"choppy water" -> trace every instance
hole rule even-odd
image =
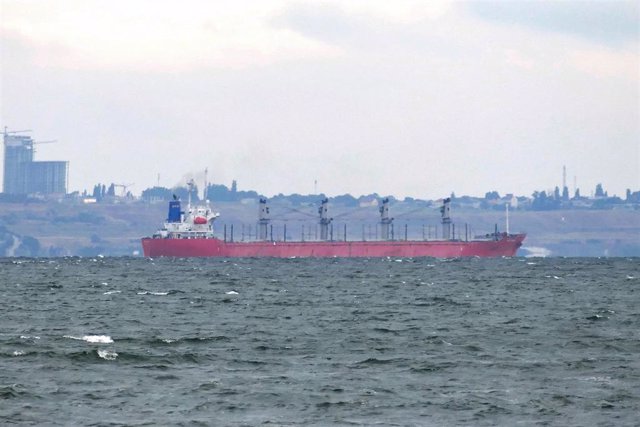
[[[536,425],[638,425],[640,409],[640,259],[471,259],[455,260],[413,259],[252,260],[103,258],[71,259],[0,259],[0,424],[121,425]]]

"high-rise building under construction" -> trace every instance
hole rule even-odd
[[[4,166],[3,193],[16,195],[31,194],[67,194],[67,181],[68,161],[34,161],[34,144],[38,143],[28,136],[11,134],[5,130],[3,135],[4,147]]]

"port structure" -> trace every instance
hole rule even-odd
[[[128,188],[133,187],[131,186],[135,185],[134,183],[131,183],[127,184],[114,184],[113,183],[114,187],[121,188],[121,195],[120,197],[124,198],[127,196]]]

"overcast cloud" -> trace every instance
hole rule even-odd
[[[265,194],[312,192],[317,179],[319,190],[331,195],[380,193],[433,199],[449,193],[479,195],[492,190],[526,195],[561,184],[562,164],[567,166],[571,190],[574,176],[585,195],[600,182],[612,193],[623,195],[626,188],[640,189],[640,92],[639,15],[637,2],[482,2],[362,1],[126,2],[72,1],[44,3],[0,0],[1,82],[0,122],[11,129],[32,129],[35,139],[58,139],[58,143],[39,146],[37,156],[40,160],[70,160],[70,190],[91,189],[96,182],[135,183],[134,193],[156,184],[173,187],[208,167],[211,181],[228,184],[236,178],[241,189],[254,189]]]

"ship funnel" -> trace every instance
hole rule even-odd
[[[269,207],[267,206],[267,202],[266,198],[260,198],[259,201],[259,239],[265,241],[267,240],[267,235],[268,225],[270,221],[269,214]]]
[[[384,198],[382,201],[382,206],[380,206],[379,210],[381,217],[380,221],[381,227],[381,240],[389,240],[389,228],[392,223],[394,219],[389,217],[389,198]]]
[[[450,208],[451,198],[447,198],[443,200],[443,204],[440,209],[441,215],[441,220],[443,228],[443,237],[446,241],[451,239],[451,225]]]
[[[167,222],[172,223],[177,223],[181,222],[181,205],[179,200],[174,196],[174,200],[169,202],[169,210],[168,215]]]
[[[320,223],[320,239],[324,241],[328,240],[328,231],[329,225],[333,219],[328,217],[328,198],[324,198],[321,202],[321,206],[319,207],[318,211],[320,218],[319,225]]]

